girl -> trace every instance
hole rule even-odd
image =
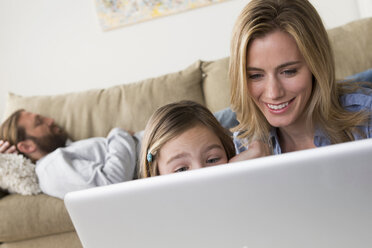
[[[210,111],[201,105],[191,101],[180,101],[182,102],[168,104],[158,109],[152,116],[147,124],[142,142],[140,161],[140,177],[148,177],[179,172],[227,163],[235,154],[234,145],[228,131],[222,127]]]

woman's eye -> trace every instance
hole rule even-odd
[[[291,69],[283,71],[284,74],[288,76],[291,76],[296,74],[297,73],[297,69]]]
[[[261,78],[264,76],[261,74],[249,74],[248,77],[250,80],[256,80]]]
[[[219,157],[218,157],[210,159],[209,159],[205,162],[210,163],[216,163],[221,160],[220,159]]]
[[[186,167],[181,167],[177,169],[174,171],[175,173],[187,171],[189,168],[185,166]]]

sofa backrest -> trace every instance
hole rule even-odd
[[[135,83],[115,86],[105,89],[99,89],[58,95],[44,96],[21,96],[9,93],[5,116],[9,115],[18,109],[23,109],[54,118],[57,123],[66,129],[73,141],[91,137],[106,136],[112,128],[117,127],[136,132],[144,129],[148,119],[157,108],[168,103],[183,100],[192,100],[204,105],[204,100],[201,86],[202,76],[200,68],[201,62],[197,61],[186,69],[175,73],[171,73],[160,77],[148,79]]]
[[[336,69],[336,78],[341,79],[346,77],[366,70],[372,68],[372,18],[366,18],[335,28],[329,30],[328,32],[334,54]]]

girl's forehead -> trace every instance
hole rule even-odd
[[[188,150],[198,149],[205,144],[212,142],[217,142],[221,143],[221,142],[217,134],[215,133],[209,128],[202,124],[198,125],[195,125],[181,132],[171,139],[164,143],[160,149],[160,153],[164,153],[162,151],[168,150],[176,151],[174,150],[190,149]]]

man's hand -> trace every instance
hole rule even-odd
[[[253,141],[253,142],[249,144],[249,146],[248,150],[245,151],[239,154],[238,154],[229,160],[229,162],[231,162],[242,161],[266,156],[271,155],[271,152],[268,144],[264,143],[260,141]]]
[[[19,152],[15,149],[17,148],[13,145],[14,146],[10,146],[9,142],[7,141],[0,140],[0,153],[15,154],[16,154]]]

